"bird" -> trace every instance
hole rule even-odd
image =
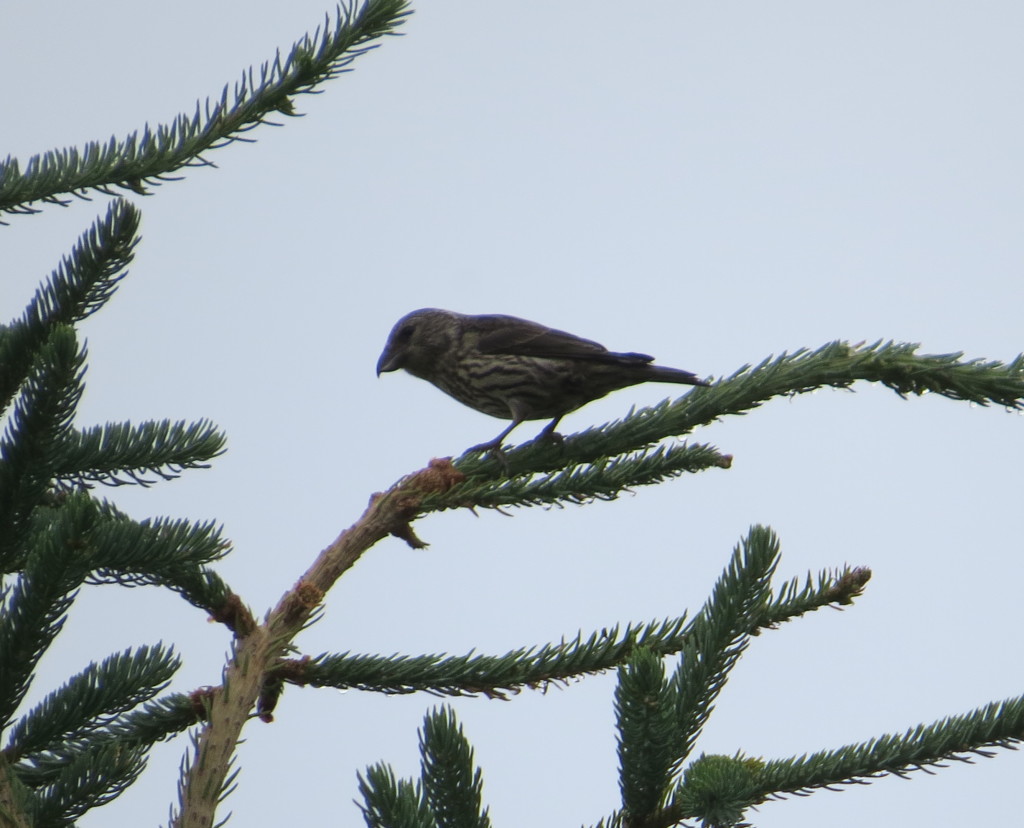
[[[508,435],[524,421],[551,419],[536,439],[561,438],[554,430],[563,416],[615,390],[650,381],[698,386],[710,385],[692,372],[652,364],[654,357],[639,353],[610,351],[597,342],[514,316],[495,314],[470,315],[434,308],[423,308],[405,315],[393,326],[376,366],[377,375],[402,369],[429,382],[464,405],[497,418],[511,420],[511,424],[492,440],[473,447],[467,451],[492,451],[503,457],[501,447]]]

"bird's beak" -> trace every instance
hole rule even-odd
[[[379,358],[376,368],[376,373],[378,377],[383,373],[397,370],[400,366],[400,358],[398,354],[393,353],[390,349],[386,348]]]

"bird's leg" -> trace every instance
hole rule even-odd
[[[508,402],[512,423],[491,441],[473,447],[468,451],[488,451],[501,465],[506,476],[510,471],[506,455],[501,447],[504,440],[510,433],[526,419],[526,412],[517,400],[513,400]]]
[[[543,440],[551,440],[557,443],[562,443],[564,439],[562,435],[556,432],[555,429],[561,418],[561,415],[554,418],[538,435],[535,439],[538,441]]]
[[[466,452],[485,451],[490,452],[502,465],[506,472],[508,471],[507,459],[504,452],[501,447],[502,443],[511,431],[521,424],[522,418],[516,417],[509,426],[505,429],[495,438],[487,442],[472,447]]]

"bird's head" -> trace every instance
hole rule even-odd
[[[376,368],[378,377],[381,373],[403,369],[420,378],[429,378],[438,358],[448,350],[459,329],[458,325],[459,315],[448,311],[429,308],[411,312],[397,322],[390,333]]]

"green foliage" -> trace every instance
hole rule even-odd
[[[110,656],[99,664],[94,663],[53,692],[20,719],[9,731],[6,752],[9,759],[16,759],[45,751],[59,750],[65,743],[85,740],[105,726],[106,722],[152,698],[169,681],[180,664],[180,660],[168,649],[158,646],[153,648],[143,647],[136,652],[129,650]]]
[[[144,748],[175,735],[197,722],[200,717],[195,704],[187,695],[170,693],[138,706],[132,710],[113,717],[108,716],[99,721],[99,716],[84,722],[97,721],[98,725],[85,732],[79,738],[51,743],[48,749],[25,753],[15,767],[19,779],[33,790],[54,781],[67,766],[83,761],[110,742],[126,748]],[[140,690],[139,695],[152,695],[151,691]],[[175,661],[171,666],[171,673],[178,666]],[[10,750],[13,755],[17,747],[13,744]],[[152,692],[160,688],[155,683]]]
[[[615,696],[615,708],[618,730],[618,750],[620,769],[620,788],[624,812],[640,820],[658,807],[678,759],[680,743],[680,732],[675,693],[666,679],[663,661],[659,656],[645,649],[638,649],[627,664],[618,670],[618,685]]]
[[[991,703],[964,715],[947,717],[929,725],[917,725],[901,735],[888,734],[860,743],[796,758],[767,762],[759,777],[760,787],[776,793],[800,793],[813,789],[891,774],[903,776],[910,771],[936,766],[950,760],[969,762],[972,756],[992,756],[991,747],[1013,749],[1024,740],[1024,696]]]
[[[347,71],[355,58],[376,47],[370,41],[393,33],[408,13],[406,0],[368,0],[360,6],[338,6],[333,24],[327,16],[323,26],[296,42],[285,59],[279,54],[261,66],[257,75],[250,67],[232,89],[226,84],[218,101],[198,101],[193,115],[179,114],[171,123],[134,132],[122,139],[112,137],[106,142],[91,142],[81,150],[73,148],[32,156],[22,170],[18,160],[8,157],[0,166],[0,210],[12,213],[38,212],[33,202],[66,203],[67,194],[85,195],[91,190],[107,193],[118,187],[145,195],[145,185],[158,186],[184,167],[211,166],[203,154],[244,138],[245,134],[276,115],[294,116],[293,96],[317,91],[323,84]]]
[[[457,696],[481,694],[501,699],[524,688],[538,688],[553,684],[564,684],[572,678],[614,669],[638,646],[663,655],[678,652],[684,644],[685,617],[639,625],[629,625],[621,633],[617,625],[594,633],[584,639],[582,633],[571,639],[536,647],[521,648],[500,656],[468,654],[461,656],[432,655],[412,656],[334,655],[324,654],[296,665],[285,674],[295,684],[334,687],[340,689],[354,688],[391,694],[427,691],[433,694]]]
[[[76,560],[74,548],[70,542],[76,515],[68,511],[59,515],[32,545],[32,553],[26,557],[20,577],[4,584],[0,616],[0,716],[5,724],[9,722],[28,689],[35,667],[63,626],[65,615],[73,600],[75,591],[82,583],[86,573]]]
[[[7,735],[0,761],[0,813],[31,825],[69,825],[88,809],[111,800],[139,775],[149,746],[192,725],[204,715],[205,705],[179,693],[156,698],[180,663],[168,648],[145,646],[99,659],[26,712],[19,712],[40,659],[53,644],[81,587],[88,585],[155,586],[171,589],[236,630],[252,625],[239,601],[209,565],[230,551],[216,524],[162,518],[135,520],[93,493],[93,486],[147,485],[177,477],[185,470],[203,468],[224,450],[225,436],[211,423],[162,420],[77,427],[73,419],[84,389],[85,355],[74,327],[112,298],[138,244],[139,211],[117,198],[64,258],[19,317],[0,329],[0,409],[6,426],[0,444],[0,721]],[[208,165],[204,154],[239,139],[274,114],[295,115],[293,96],[318,89],[344,72],[383,35],[392,34],[408,12],[405,0],[368,0],[364,4],[338,7],[336,17],[254,72],[250,69],[215,102],[198,103],[194,114],[117,139],[33,156],[24,167],[13,157],[0,164],[0,212],[34,213],[39,203],[67,203],[67,195],[124,188],[140,193],[186,167]]]
[[[737,826],[742,824],[745,808],[751,802],[756,800],[757,784],[757,772],[761,763],[756,760],[744,759],[740,756],[702,755],[687,768],[676,797],[677,807],[685,813],[700,817],[705,826]]]
[[[754,637],[826,606],[848,606],[864,589],[871,572],[848,568],[770,587],[781,552],[772,530],[754,526],[741,543],[698,614],[575,634],[573,638],[496,655],[355,655],[346,653],[293,658],[293,636],[313,619],[330,581],[318,568],[283,600],[277,627],[259,625],[210,566],[231,550],[216,523],[159,517],[135,520],[95,493],[99,486],[151,485],[206,466],[224,450],[225,438],[212,423],[163,420],[81,426],[74,421],[84,387],[86,356],[75,327],[113,297],[138,244],[139,212],[118,198],[63,258],[21,315],[0,330],[0,601],[0,817],[14,825],[64,826],[115,797],[139,776],[150,746],[202,721],[207,727],[194,741],[198,761],[184,764],[180,788],[184,802],[194,775],[204,787],[196,799],[220,803],[234,787],[234,746],[215,727],[244,721],[253,708],[226,709],[238,687],[229,684],[189,694],[164,692],[180,662],[169,646],[140,646],[94,660],[31,707],[23,710],[36,668],[66,624],[69,610],[82,588],[140,586],[171,589],[236,633],[228,669],[255,678],[262,700],[277,698],[286,684],[499,699],[616,669],[615,701],[621,806],[599,826],[742,825],[750,808],[771,798],[896,774],[1016,746],[1024,737],[1024,697],[861,743],[785,759],[693,755],[722,687]],[[881,383],[903,397],[927,394],[1016,410],[1024,409],[1024,356],[1007,363],[963,360],[961,354],[919,355],[914,344],[836,342],[742,367],[727,379],[558,442],[537,441],[507,451],[504,460],[469,451],[411,494],[395,484],[402,500],[378,526],[355,525],[369,540],[334,570],[334,578],[379,538],[392,533],[413,542],[410,520],[439,509],[581,504],[709,468],[729,468],[731,457],[709,445],[662,443],[729,415],[744,415],[772,399],[830,387],[850,390],[857,381]],[[195,113],[118,139],[34,156],[23,166],[9,157],[0,167],[0,212],[38,213],[38,205],[120,188],[142,193],[188,167],[209,165],[206,154],[238,140],[276,114],[295,116],[294,96],[317,91],[398,27],[409,12],[405,0],[369,0],[339,8],[334,18],[224,91],[218,100],[197,103]],[[362,814],[370,827],[489,828],[481,770],[452,710],[428,712],[420,737],[420,779],[400,780],[386,764],[372,765],[359,778]],[[202,776],[220,762],[222,775]]]
[[[12,564],[22,563],[16,551],[24,542],[33,510],[43,502],[55,481],[60,445],[70,431],[72,418],[82,393],[82,376],[85,354],[79,350],[73,329],[62,325],[56,327],[35,351],[31,366],[24,379],[21,393],[16,400],[0,448],[0,518],[11,529],[0,538],[0,566],[5,570]]]
[[[365,802],[361,807],[367,825],[374,828],[490,828],[491,823],[486,808],[482,808],[482,778],[480,770],[474,764],[473,751],[452,711],[444,707],[428,713],[420,733],[421,781],[398,780],[391,769],[384,765],[376,765],[368,768],[365,776],[359,775],[359,785]]]
[[[626,418],[572,435],[557,443],[540,440],[504,450],[504,464],[481,452],[468,452],[453,463],[467,481],[446,491],[426,494],[421,505],[423,513],[466,505],[496,507],[581,503],[595,499],[610,500],[634,486],[655,484],[679,475],[715,467],[728,468],[732,458],[707,445],[655,445],[666,438],[684,436],[727,415],[741,415],[775,398],[808,393],[824,387],[850,389],[857,380],[881,383],[903,397],[933,393],[950,399],[1021,410],[1024,406],[1024,354],[1007,363],[962,359],[963,354],[919,355],[915,344],[876,343],[867,346],[835,341],[813,351],[805,349],[765,360],[755,367],[745,366],[710,387],[697,387],[677,399],[668,399],[653,407],[631,411]]]
[[[568,466],[553,473],[537,474],[529,472],[497,480],[475,475],[463,485],[443,494],[430,495],[421,503],[424,512],[456,507],[468,503],[478,507],[497,508],[512,506],[580,504],[596,500],[613,500],[633,486],[658,484],[687,472],[694,473],[715,467],[728,468],[732,459],[709,445],[661,445],[632,454],[601,456],[588,463]],[[457,464],[458,470],[480,468],[475,463]],[[510,454],[515,458],[519,451]]]
[[[685,739],[679,758],[680,762],[688,755],[711,711],[714,700],[725,684],[728,674],[748,644],[750,633],[770,601],[770,581],[778,562],[780,553],[778,540],[770,530],[764,527],[754,527],[733,554],[732,560],[713,590],[711,597],[691,625],[687,642],[681,656],[681,662],[673,678],[681,727]]]
[[[112,202],[104,218],[97,220],[83,236],[39,290],[20,318],[6,326],[0,327],[0,398],[5,411],[28,375],[29,368],[39,349],[57,327],[75,325],[99,309],[111,298],[132,259],[137,240],[140,212],[128,202],[117,200]]]
[[[115,798],[135,780],[145,767],[145,747],[126,747],[111,741],[91,751],[79,753],[55,775],[52,781],[36,790],[34,824],[41,826],[61,826],[70,825],[91,808],[103,805]]]
[[[420,785],[396,778],[392,770],[384,765],[380,764],[368,768],[365,776],[359,775],[359,787],[365,803],[360,806],[365,820],[369,828],[437,828],[437,824]]]
[[[112,799],[138,776],[151,743],[196,721],[194,711],[168,719],[167,704],[144,708],[167,683],[180,662],[164,647],[144,647],[103,658],[70,679],[31,710],[18,715],[39,662],[60,633],[79,590],[86,584],[156,585],[172,588],[208,611],[223,605],[229,589],[207,566],[229,550],[216,525],[163,518],[135,521],[89,491],[92,484],[148,483],[147,474],[168,480],[186,468],[200,467],[223,450],[224,438],[210,423],[114,423],[79,431],[73,421],[83,391],[86,356],[73,327],[112,298],[137,242],[138,212],[128,204],[115,201],[57,268],[20,317],[0,330],[0,380],[6,425],[0,448],[0,570],[5,574],[0,589],[0,722],[8,736],[2,753],[13,771],[19,798],[37,825],[70,825],[82,812]]]
[[[146,422],[136,425],[124,423],[109,423],[69,433],[60,450],[60,458],[67,466],[54,468],[54,475],[65,484],[82,485],[98,482],[108,485],[136,484],[149,485],[148,475],[163,480],[175,479],[185,469],[208,468],[206,461],[223,453],[224,437],[210,421],[202,420],[191,424],[164,420]]]
[[[755,634],[822,607],[847,605],[861,592],[869,574],[866,570],[850,569],[812,579],[785,582],[773,595],[769,584],[781,557],[778,538],[766,527],[753,527],[737,548],[705,605],[690,623],[674,622],[671,635],[679,635],[678,665],[670,677],[664,670],[665,651],[639,644],[617,653],[619,661],[615,706],[617,720],[622,808],[596,824],[602,828],[681,825],[692,819],[709,828],[739,828],[750,808],[778,796],[905,772],[948,759],[966,759],[969,754],[990,755],[986,747],[1013,747],[1024,738],[1024,697],[993,704],[972,713],[913,728],[902,736],[889,736],[793,759],[767,760],[755,757],[702,755],[685,765],[731,671]],[[466,813],[478,813],[481,803],[467,795],[481,780],[467,746],[450,748],[459,781],[441,804],[434,795],[427,807],[423,792],[431,789],[425,764],[419,781],[398,781],[390,767],[376,764],[360,780],[364,816],[374,828],[448,824],[435,817],[439,811],[472,801]],[[428,714],[423,742],[428,744],[438,728],[455,743],[464,738],[450,712]]]
[[[491,828],[486,808],[482,808],[482,776],[474,761],[473,751],[451,709],[443,708],[427,714],[420,736],[420,748],[423,786],[429,806],[439,828]]]

